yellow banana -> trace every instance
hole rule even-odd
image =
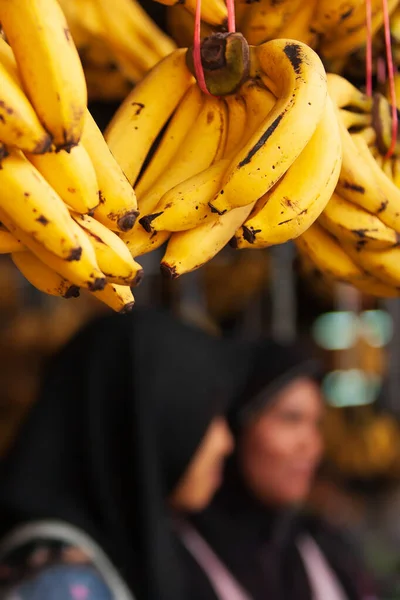
[[[399,191],[395,185],[387,179],[378,166],[361,134],[350,135],[342,123],[339,123],[342,141],[342,150],[343,154],[342,169],[337,188],[339,195],[347,200],[356,204],[375,215],[389,227],[393,228],[396,232],[400,232],[400,201],[398,197]],[[386,180],[383,188],[381,179],[382,177]]]
[[[312,26],[316,31],[325,35],[335,31],[337,35],[343,26],[358,26],[365,22],[365,0],[338,0],[334,2],[330,0],[318,0],[315,12],[313,19]]]
[[[140,56],[136,48],[136,40],[143,41],[147,49],[146,55],[154,55],[155,59],[149,66],[152,67],[158,60],[174,51],[176,46],[172,39],[167,36],[156,24],[136,0],[115,0],[112,4],[107,0],[95,0],[104,23],[106,34],[114,46],[130,53],[132,58],[136,61],[145,58]]]
[[[183,231],[196,227],[208,219],[215,219],[216,215],[212,213],[208,205],[209,200],[213,197],[220,187],[221,180],[230,162],[226,159],[217,162],[206,169],[179,183],[164,194],[155,209],[155,213],[144,217],[151,231]]]
[[[49,150],[52,140],[41,124],[31,104],[22,89],[18,74],[17,66],[10,47],[4,40],[0,38],[0,140],[7,145],[17,147],[27,152],[42,153]]]
[[[174,111],[194,79],[186,66],[186,49],[179,49],[168,56],[155,66],[143,80],[135,87],[114,116],[106,131],[106,139],[112,153],[131,184],[135,183],[148,153],[161,130]],[[161,94],[163,101],[158,102]]]
[[[139,284],[143,276],[143,270],[141,266],[134,261],[127,247],[124,243],[116,234],[94,219],[87,215],[80,215],[76,213],[72,213],[73,218],[85,231],[94,250],[96,255],[96,259],[100,269],[107,278],[108,282],[124,285],[129,285],[134,286]]]
[[[194,16],[184,5],[176,4],[167,8],[167,14],[166,18],[167,22],[167,29],[170,34],[177,43],[179,47],[189,47],[193,45],[194,25]],[[201,24],[201,39],[208,37],[213,33],[213,28],[203,21]]]
[[[189,130],[197,118],[204,103],[204,97],[196,83],[189,88],[172,117],[162,138],[150,161],[135,187],[136,193],[139,198],[142,198],[156,182],[161,175],[166,171],[168,165],[173,162],[175,156],[179,150]]]
[[[71,217],[74,231],[78,239],[82,249],[82,254],[80,260],[76,261],[70,261],[60,258],[47,250],[32,237],[19,228],[5,212],[0,207],[0,220],[7,228],[26,248],[30,250],[44,263],[50,268],[67,280],[79,287],[87,288],[94,291],[102,289],[106,282],[105,277],[98,267],[94,251],[89,241],[84,233]]]
[[[335,105],[339,108],[354,108],[361,112],[368,113],[372,110],[372,99],[362,92],[342,76],[332,73],[327,73],[327,79],[328,93]]]
[[[199,268],[214,257],[230,240],[240,225],[249,215],[253,207],[254,203],[230,211],[212,221],[208,222],[188,231],[173,233],[170,239],[164,256],[161,263],[162,273],[172,279]]]
[[[21,153],[16,152],[3,159],[2,166],[0,170],[0,208],[24,231],[34,237],[36,241],[58,256],[72,261],[79,260],[81,250],[73,228],[73,222],[64,203],[34,166],[21,154]]]
[[[258,201],[253,212],[235,237],[237,247],[266,247],[271,245],[284,243],[299,236],[314,222],[324,209],[336,187],[341,167],[341,149],[339,127],[332,102],[328,97],[323,116],[312,138],[303,151],[276,186]]]
[[[57,149],[68,149],[77,144],[81,136],[87,99],[86,85],[83,71],[77,51],[69,31],[67,23],[57,0],[0,0],[0,21],[15,55],[25,90],[40,120],[46,129],[53,137],[53,142]]]
[[[279,98],[271,112],[249,141],[234,158],[219,192],[209,205],[220,214],[234,207],[249,204],[257,200],[271,188],[282,176],[301,152],[313,134],[325,108],[327,93],[325,70],[316,53],[302,43],[288,40],[273,40],[253,49],[253,55],[259,61],[261,78],[265,74],[280,86]]]
[[[224,155],[225,158],[233,158],[233,155],[237,152],[238,146],[245,134],[246,130],[247,113],[245,97],[239,93],[225,97],[228,108],[228,127],[226,143]]]
[[[35,287],[39,290],[47,294],[55,296],[60,296],[66,298],[79,297],[79,288],[72,284],[50,268],[30,251],[24,251],[12,254],[12,259],[15,265],[26,279]]]
[[[201,10],[201,20],[211,25],[224,25],[227,18],[227,8],[223,0],[203,0]],[[196,10],[196,0],[184,0],[182,3],[181,0],[157,0],[162,4],[169,6],[173,6],[177,4],[183,4],[187,10],[188,10],[194,15]]]
[[[16,239],[12,234],[3,227],[0,227],[0,254],[10,254],[16,252],[25,251],[26,249],[21,242]]]
[[[369,127],[371,124],[371,115],[367,113],[359,113],[344,109],[339,109],[339,117],[341,121],[348,131],[349,130],[355,128],[360,128]]]
[[[123,285],[119,285],[111,283],[107,283],[103,290],[91,292],[92,295],[115,311],[121,314],[127,314],[133,309],[135,302],[132,292],[129,286]]]
[[[77,212],[84,214],[93,211],[99,203],[99,193],[96,174],[89,156],[84,147],[80,144],[71,149],[69,152],[62,150],[58,152],[49,152],[43,155],[26,155],[30,161],[59,195],[67,205]]]
[[[365,25],[364,15],[359,25],[343,36],[335,36],[333,39],[321,44],[320,51],[323,56],[329,59],[347,56],[359,48],[365,46],[367,39],[367,29]],[[374,36],[381,27],[383,23],[383,12],[381,8],[372,15],[371,26],[371,35]],[[398,4],[398,0],[388,0],[388,6],[389,14],[392,13]]]
[[[97,207],[94,214],[96,219],[111,229],[117,231],[129,231],[133,226],[138,214],[136,197],[132,188],[112,154],[102,134],[88,110],[87,110],[82,138],[82,144],[91,159],[96,174],[99,191],[100,203]]]
[[[311,259],[318,269],[337,280],[351,282],[365,278],[364,272],[348,255],[339,244],[336,239],[321,227],[318,223],[314,223],[299,237],[295,241],[296,246]]]
[[[277,3],[276,0],[260,0],[249,5],[247,14],[241,23],[240,30],[251,45],[258,45],[270,40],[281,36],[280,31],[291,19],[304,0],[281,0]]]
[[[352,138],[356,147],[364,162],[365,167],[373,176],[379,188],[386,198],[380,205],[376,213],[383,222],[400,234],[400,191],[392,181],[385,174],[377,164],[362,134],[353,134]]]
[[[318,4],[319,0],[308,0],[307,2],[303,3],[287,22],[279,32],[278,37],[282,39],[294,39],[313,47],[317,45],[318,37],[313,27],[313,17],[315,9]]]
[[[174,186],[209,166],[219,159],[224,150],[227,116],[227,109],[224,101],[212,96],[207,96],[203,107],[196,121],[189,130],[183,142],[179,151],[167,169],[144,196],[139,199],[139,206],[141,213],[145,215],[153,212],[163,194]],[[138,256],[160,246],[169,236],[169,232],[163,232],[153,233],[145,216],[129,233],[122,236],[133,256]]]
[[[319,218],[319,223],[326,229],[339,239],[344,240],[358,247],[366,247],[370,249],[382,249],[391,247],[398,243],[399,239],[399,235],[392,229],[386,226],[377,216],[370,213],[359,206],[342,198],[337,193],[333,195]]]
[[[361,268],[385,284],[391,286],[400,290],[400,248],[396,247],[384,250],[370,250],[367,248],[356,248],[350,245],[345,246],[346,251],[352,259],[359,264]]]

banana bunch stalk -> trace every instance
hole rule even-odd
[[[131,287],[137,285],[143,272],[118,234],[132,229],[137,215],[136,196],[87,109],[86,83],[80,59],[58,0],[0,0],[0,20],[4,33],[0,40],[0,254],[10,254],[15,265],[32,284],[45,293],[65,297],[77,297],[80,288],[85,289],[116,310],[124,312],[133,306]]]
[[[106,132],[106,139],[113,154],[136,191],[140,218],[130,231],[121,235],[135,258],[168,242],[161,266],[163,273],[173,278],[198,268],[210,260],[232,239],[236,247],[264,247],[285,242],[302,234],[321,214],[337,185],[342,161],[339,125],[334,106],[327,94],[326,74],[320,60],[314,51],[304,44],[290,40],[275,40],[256,47],[249,47],[241,34],[217,34],[202,43],[202,54],[207,86],[213,96],[202,93],[193,76],[191,50],[179,49],[159,63],[131,93],[114,117]]]
[[[341,76],[328,74],[328,91],[335,105],[340,125],[343,159],[339,180],[333,195],[315,223],[296,240],[299,253],[310,261],[327,278],[351,283],[364,293],[381,297],[394,297],[400,295],[400,144],[396,144],[394,153],[389,159],[386,154],[391,145],[391,107],[383,96],[375,95],[373,99],[368,98]]]
[[[90,99],[113,100],[124,99],[132,87],[129,82],[136,83],[158,62],[176,48],[175,44],[153,21],[136,0],[116,0],[112,3],[108,0],[59,0],[64,11],[73,38],[80,54],[85,71]]]

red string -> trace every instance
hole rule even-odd
[[[366,0],[366,31],[367,35],[366,44],[366,92],[369,97],[373,96],[372,95],[372,5],[371,0]]]
[[[194,68],[197,81],[201,91],[206,94],[211,95],[207,88],[201,58],[201,0],[197,0],[196,5],[195,19],[194,30],[194,43],[193,52]]]
[[[391,43],[390,24],[390,19],[387,0],[382,0],[382,4],[384,20],[384,28],[388,74],[390,89],[390,93],[392,117],[392,136],[391,145],[387,153],[386,158],[390,158],[393,154],[397,141],[398,124],[396,96],[395,81],[393,60]]]
[[[231,34],[232,33],[236,31],[235,16],[235,11],[234,0],[226,0],[227,5],[228,17],[228,30]]]
[[[196,0],[195,22],[194,27],[194,36],[193,57],[195,74],[199,87],[203,93],[211,95],[208,89],[207,89],[201,57],[201,0]],[[228,31],[231,33],[235,32],[236,28],[235,21],[235,11],[234,0],[226,0],[228,16]]]

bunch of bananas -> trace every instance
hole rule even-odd
[[[328,91],[336,105],[339,118],[343,155],[342,168],[335,192],[316,222],[296,240],[299,252],[307,257],[327,279],[334,279],[350,283],[365,293],[382,297],[396,296],[400,294],[400,176],[400,157],[397,146],[392,158],[384,158],[391,143],[391,108],[385,97],[377,95],[371,100],[340,76],[329,74],[328,79]]]
[[[76,296],[81,288],[85,288],[105,303],[117,310],[128,310],[134,303],[130,288],[142,277],[142,269],[133,259],[125,244],[115,232],[127,231],[133,226],[137,213],[136,197],[86,107],[86,84],[81,64],[64,16],[56,0],[0,0],[0,20],[7,42],[0,37],[0,150],[1,156],[0,181],[0,252],[11,254],[14,263],[25,277],[35,286],[46,293],[65,297]]]
[[[209,59],[205,72],[208,89],[216,96],[202,94],[186,63],[186,50],[177,50],[155,67],[130,94],[109,125],[106,136],[110,149],[136,190],[141,217],[129,233],[120,234],[134,257],[147,253],[169,240],[161,265],[163,273],[174,278],[199,267],[211,259],[233,238],[237,247],[261,247],[284,242],[298,236],[310,226],[322,212],[336,187],[341,167],[341,150],[339,126],[334,107],[327,94],[326,73],[316,53],[306,45],[290,40],[274,40],[250,49],[240,33],[213,36],[202,43],[202,54]]]
[[[367,37],[365,0],[278,0],[260,0],[256,1],[236,0],[235,5],[237,28],[246,38],[250,44],[257,45],[276,38],[296,39],[316,49],[320,55],[330,62],[330,69],[342,69],[350,55],[365,46]],[[188,2],[163,2],[170,5],[168,19],[169,31],[179,45],[186,46],[193,37],[194,23],[192,0]],[[217,0],[202,0],[202,36],[210,35],[213,27],[223,27],[222,12],[217,9]],[[381,0],[372,0],[372,14],[371,33],[373,37],[381,30],[384,19]],[[388,0],[389,13],[392,14],[400,4],[399,0]],[[220,18],[212,18],[218,14]]]
[[[154,22],[136,0],[116,0],[112,2],[108,0],[59,0],[66,17],[72,36],[81,57],[86,76],[89,98],[105,100],[123,100],[132,88],[129,82],[137,82],[160,60],[175,49],[175,44]]]

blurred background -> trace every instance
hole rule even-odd
[[[164,280],[159,273],[159,257],[156,252],[141,258],[147,276],[135,293],[137,305],[165,306],[180,316],[212,332],[249,339],[265,332],[279,341],[300,340],[321,356],[327,369],[323,387],[328,408],[325,424],[326,457],[310,499],[311,506],[334,524],[346,528],[360,546],[368,563],[375,573],[388,599],[400,598],[400,418],[399,380],[400,300],[381,300],[364,296],[346,284],[328,285],[309,265],[299,262],[293,246],[287,244],[264,251],[235,251],[228,248],[202,269],[173,282]],[[84,323],[108,309],[88,296],[66,301],[41,294],[21,276],[8,257],[0,257],[0,340],[1,370],[0,401],[1,453],[5,451],[34,400],[42,369],[48,358]],[[95,106],[100,121],[106,119],[111,106]]]

